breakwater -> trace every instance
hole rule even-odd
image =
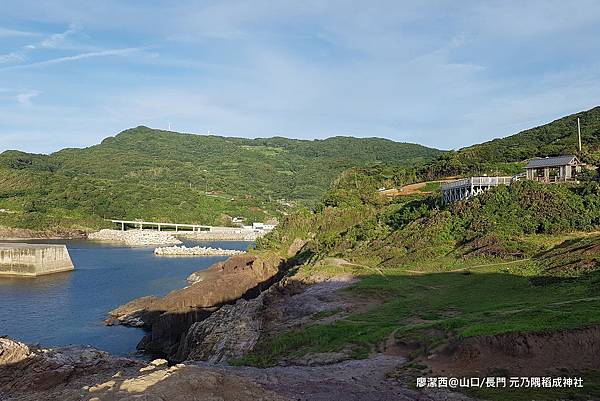
[[[0,244],[0,275],[13,276],[23,276],[32,277],[54,273],[73,270],[74,267],[67,249],[65,245],[10,243],[5,244]]]
[[[161,247],[155,248],[154,254],[160,256],[230,256],[237,255],[245,253],[244,251],[238,250],[218,248],[196,246],[192,247],[188,247],[184,246]]]
[[[168,233],[151,230],[130,230],[126,231],[116,230],[104,229],[97,232],[88,234],[88,238],[89,240],[120,243],[130,246],[172,245],[178,245],[182,243],[179,239]]]
[[[187,238],[191,240],[202,241],[254,241],[270,232],[267,230],[255,230],[247,228],[227,227],[211,227],[211,231],[180,231],[177,235],[182,238]]]

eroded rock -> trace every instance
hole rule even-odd
[[[230,373],[180,364],[168,367],[166,360],[155,360],[146,366],[141,361],[114,357],[92,348],[74,347],[51,349],[32,349],[24,344],[3,337],[0,342],[2,349],[3,360],[13,362],[0,365],[0,401],[77,401],[81,400],[108,401],[151,400],[190,401],[197,400],[284,401],[288,399],[250,380]]]
[[[240,298],[253,299],[277,280],[281,261],[277,256],[267,259],[249,255],[233,256],[226,261],[215,264],[205,271],[195,273],[198,280],[190,286],[170,293],[163,298],[145,297],[130,302],[110,312],[107,324],[121,324],[147,328],[152,332],[141,341],[137,348],[174,358],[179,348],[180,343],[192,325],[205,319],[222,306],[235,302]]]
[[[0,337],[0,366],[4,365],[17,363],[22,361],[31,356],[31,352],[28,346],[22,343],[13,340],[7,337]]]
[[[181,343],[175,360],[194,360],[207,361],[213,363],[223,363],[229,360],[241,357],[253,349],[260,336],[264,318],[262,314],[264,293],[258,297],[248,301],[243,299],[239,300],[233,305],[225,305],[205,320],[195,323],[190,327]]]

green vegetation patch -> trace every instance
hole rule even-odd
[[[450,336],[466,337],[514,332],[542,332],[573,328],[600,323],[600,315],[596,312],[600,306],[600,297],[595,289],[599,278],[598,274],[589,275],[574,281],[566,279],[545,285],[536,285],[530,280],[536,267],[527,265],[533,262],[522,261],[523,266],[513,267],[511,272],[492,262],[489,267],[466,272],[417,274],[410,274],[400,269],[385,269],[382,275],[364,269],[361,281],[346,291],[360,299],[367,297],[381,300],[382,304],[365,313],[359,313],[329,324],[314,324],[299,330],[289,331],[261,343],[254,352],[242,359],[239,363],[266,366],[275,365],[279,360],[301,356],[308,353],[350,351],[355,358],[364,358],[393,332],[398,340],[413,343],[416,339],[421,341],[423,349],[431,348]],[[428,334],[433,330],[444,334],[436,338]]]
[[[314,206],[337,176],[347,168],[384,163],[399,166],[411,166],[435,158],[441,151],[418,145],[394,142],[387,139],[339,137],[312,141],[281,138],[249,139],[175,133],[138,126],[106,139],[101,144],[83,149],[66,149],[50,155],[39,155],[10,151],[0,154],[0,208],[8,207],[18,213],[11,216],[0,215],[0,225],[36,229],[46,229],[61,226],[96,228],[103,225],[103,218],[223,225],[229,223],[231,217],[242,216],[248,221],[261,221],[289,213],[296,206]],[[49,209],[55,212],[53,217],[44,216]]]

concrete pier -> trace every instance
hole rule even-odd
[[[45,244],[5,243],[0,243],[0,275],[35,277],[41,275],[74,270],[73,264],[67,249],[65,245]]]

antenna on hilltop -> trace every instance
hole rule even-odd
[[[171,124],[169,121],[168,126],[168,130],[171,131]]]
[[[580,123],[580,119],[578,116],[577,120],[578,132],[578,144],[579,152],[583,151],[582,150],[581,133]]]

